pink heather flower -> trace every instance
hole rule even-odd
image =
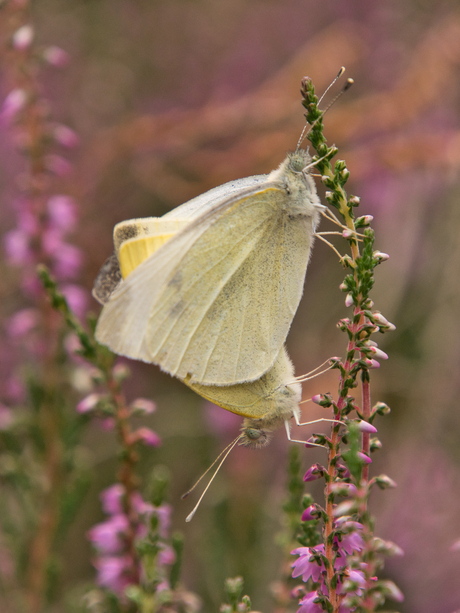
[[[165,545],[160,551],[158,555],[158,565],[172,565],[176,559],[176,555],[174,551],[171,547]]]
[[[145,427],[141,427],[133,433],[136,440],[142,441],[147,445],[156,447],[161,445],[161,440],[159,436],[155,432],[149,428]]]
[[[66,284],[61,286],[61,290],[68,304],[70,309],[76,314],[79,319],[83,319],[85,315],[87,309],[88,303],[88,295],[86,290],[80,286],[73,284]]]
[[[79,138],[77,134],[73,130],[67,126],[60,124],[54,127],[53,133],[54,137],[58,143],[68,148],[76,147],[79,143]]]
[[[124,486],[119,483],[115,483],[115,484],[107,488],[101,492],[100,497],[102,505],[103,511],[107,514],[111,515],[118,514],[123,512],[123,498],[125,490]]]
[[[363,571],[355,570],[348,570],[348,577],[344,580],[343,584],[339,589],[339,593],[344,594],[355,594],[359,596],[362,594],[363,590],[366,586],[366,580]]]
[[[12,44],[15,49],[20,50],[25,50],[30,47],[33,40],[34,35],[33,28],[29,25],[24,25],[19,28],[12,36]]]
[[[317,394],[312,397],[312,402],[316,404],[320,404],[321,400],[322,402],[323,396],[321,394]]]
[[[27,102],[28,97],[26,91],[18,88],[11,91],[6,97],[3,103],[1,113],[2,118],[6,120],[10,120],[20,111],[24,108]]]
[[[307,547],[302,547],[294,549],[291,553],[293,555],[299,555],[299,557],[292,565],[293,569],[292,576],[294,578],[301,576],[303,581],[307,582],[311,577],[313,582],[317,582],[319,580],[323,567],[317,562],[312,554],[316,551],[324,554],[324,545],[318,545],[313,548]]]
[[[368,422],[362,420],[358,422],[357,422],[359,430],[362,432],[369,433],[375,433],[377,432],[377,428]]]
[[[357,452],[357,456],[364,462],[362,463],[368,464],[372,463],[372,459],[369,456],[362,452]]]
[[[348,293],[345,300],[345,305],[347,308],[352,306],[354,303],[353,297],[351,293]]]
[[[370,350],[373,355],[378,359],[382,359],[386,360],[388,359],[388,355],[384,352],[376,347],[370,347]]]
[[[71,197],[63,195],[55,195],[48,200],[47,207],[51,226],[64,231],[69,231],[75,226],[77,219],[76,206],[75,202]]]
[[[129,581],[125,574],[127,570],[132,569],[132,560],[130,556],[126,555],[124,556],[106,556],[96,559],[93,563],[98,572],[97,581],[98,585],[111,590],[115,593],[121,595],[124,593],[125,588],[129,585]]]
[[[17,265],[22,265],[30,263],[32,260],[32,252],[30,248],[28,235],[21,230],[15,229],[5,234],[4,239],[5,250],[7,258],[10,264]]]
[[[316,480],[322,477],[326,469],[321,465],[317,464],[314,464],[308,469],[303,478],[304,482],[308,482]]]
[[[93,393],[84,398],[78,403],[76,407],[76,411],[81,414],[86,413],[96,408],[97,404],[101,400],[102,396],[101,394]]]
[[[20,338],[26,335],[37,325],[38,319],[38,313],[37,309],[31,308],[27,308],[19,311],[10,318],[6,327],[8,335],[12,338]]]
[[[47,154],[45,161],[46,167],[57,176],[65,176],[69,174],[72,169],[72,165],[64,158],[56,154]]]
[[[108,432],[114,430],[116,423],[113,417],[106,417],[108,418],[101,419],[99,423],[101,429],[104,431]]]
[[[171,521],[172,507],[169,505],[164,503],[158,507],[155,507],[154,511],[158,518],[159,522],[158,530],[161,538],[167,538],[169,534],[170,524],[171,526]]]
[[[53,270],[56,276],[60,279],[72,279],[77,276],[81,268],[83,261],[83,255],[80,249],[72,245],[63,242],[60,247],[53,255],[55,261],[54,262]]]
[[[12,412],[10,408],[0,403],[0,431],[2,431],[7,430],[10,426],[13,420],[13,416]]]
[[[145,501],[144,500],[139,492],[132,492],[131,501],[133,506],[136,511],[141,515],[145,515],[149,517],[155,512],[155,508],[152,504]]]
[[[56,46],[50,46],[44,50],[42,56],[48,63],[57,67],[63,67],[68,63],[69,59],[69,54],[61,48]]]
[[[358,531],[353,531],[348,534],[344,535],[340,543],[341,549],[350,555],[355,551],[362,551],[364,547],[364,543],[363,539],[361,535]]]
[[[323,609],[321,604],[312,602],[318,597],[317,591],[312,591],[299,601],[300,607],[296,613],[323,613]]]
[[[155,412],[156,408],[156,404],[152,401],[144,398],[138,398],[131,403],[131,409],[137,411],[147,414],[151,414]]]
[[[373,369],[380,368],[380,364],[377,360],[366,358],[363,360],[369,369]]]
[[[346,229],[342,231],[342,236],[347,239],[353,236],[354,236],[355,233],[353,231],[349,229]]]
[[[352,496],[357,493],[357,489],[355,485],[350,483],[340,482],[335,482],[330,484],[329,488],[330,492],[338,495],[345,496]]]
[[[314,505],[310,505],[310,506],[306,508],[303,512],[301,517],[301,521],[308,521],[316,519],[316,517],[312,515],[312,512],[316,510],[316,506]]]
[[[122,536],[126,533],[129,525],[127,516],[123,514],[120,514],[111,516],[109,519],[94,526],[88,531],[87,536],[90,541],[98,552],[105,554],[113,554],[121,551],[124,544]]]

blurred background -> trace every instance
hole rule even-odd
[[[375,305],[398,329],[377,339],[391,358],[372,374],[373,402],[384,401],[393,409],[389,417],[377,423],[383,448],[374,458],[372,474],[386,473],[398,483],[398,489],[374,493],[371,503],[378,536],[395,541],[406,552],[404,557],[387,561],[384,573],[404,591],[407,600],[396,608],[402,613],[451,613],[460,609],[459,554],[448,549],[460,535],[460,374],[460,237],[460,7],[457,0],[417,0],[374,2],[363,0],[182,0],[43,0],[32,4],[37,43],[61,46],[71,57],[65,69],[45,72],[40,84],[56,118],[76,130],[81,144],[69,155],[73,172],[61,181],[64,189],[78,201],[80,221],[72,242],[85,252],[84,272],[78,282],[87,290],[89,307],[97,313],[100,306],[88,295],[101,264],[112,251],[112,227],[119,221],[135,217],[158,216],[210,188],[234,178],[272,171],[295,146],[304,123],[299,89],[302,76],[310,76],[320,94],[344,65],[356,83],[325,116],[325,133],[351,171],[347,192],[361,196],[360,214],[373,214],[377,249],[390,254],[390,260],[376,269]],[[233,450],[191,524],[183,523],[198,495],[178,500],[237,433],[241,419],[210,405],[154,366],[130,362],[129,400],[144,395],[158,403],[150,424],[164,440],[161,449],[143,451],[142,471],[146,479],[156,464],[167,465],[171,475],[170,501],[174,506],[174,528],[186,533],[183,583],[203,598],[205,612],[219,609],[224,578],[242,573],[255,610],[273,611],[269,585],[277,578],[283,557],[273,538],[280,529],[280,508],[285,495],[287,447],[285,434],[280,430],[269,447],[256,451],[240,448]],[[348,314],[339,286],[345,274],[333,252],[317,240],[308,271],[304,295],[287,342],[297,375],[306,373],[332,355],[344,356],[347,341],[335,323]],[[94,576],[85,532],[102,517],[96,492],[112,483],[117,448],[114,435],[91,426],[83,446],[94,470],[92,488],[67,543],[66,581],[70,589]],[[0,147],[1,226],[7,231],[14,225],[12,201],[23,162],[6,132]],[[304,385],[304,396],[338,389],[335,371]],[[321,452],[302,450],[304,468],[324,459]],[[303,405],[305,420],[326,416],[318,406]],[[295,435],[306,439],[312,430],[307,426]],[[2,83],[2,100],[8,92],[8,83]],[[321,230],[333,230],[323,220]],[[311,489],[319,501],[321,489]]]

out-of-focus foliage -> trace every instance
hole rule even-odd
[[[330,143],[335,142],[351,173],[348,191],[362,196],[360,214],[373,214],[377,248],[392,255],[388,263],[377,270],[373,300],[398,329],[380,345],[390,356],[373,378],[374,394],[394,411],[379,434],[385,446],[372,465],[373,473],[386,472],[400,484],[395,491],[374,494],[373,507],[379,534],[403,547],[406,557],[388,562],[386,571],[407,594],[400,613],[439,613],[460,607],[459,554],[448,550],[460,533],[460,420],[455,401],[459,391],[460,224],[460,8],[455,0],[434,1],[304,0],[74,0],[43,0],[33,5],[37,40],[44,44],[61,45],[72,57],[65,71],[47,74],[41,85],[57,119],[70,125],[81,137],[80,147],[72,154],[73,173],[61,181],[80,204],[80,226],[72,241],[86,253],[86,268],[81,282],[89,290],[100,266],[112,249],[111,234],[114,223],[133,217],[159,215],[207,189],[231,179],[272,170],[296,144],[304,122],[298,89],[303,75],[312,77],[318,91],[325,88],[343,64],[356,85],[328,112],[325,131]],[[131,395],[153,397],[159,407],[151,423],[164,440],[162,450],[143,450],[143,471],[148,475],[155,461],[168,465],[173,475],[172,490],[176,526],[186,533],[183,581],[204,598],[205,610],[217,610],[225,577],[242,575],[256,610],[271,611],[269,585],[282,564],[272,536],[277,531],[286,475],[287,442],[281,431],[264,450],[234,449],[191,525],[183,523],[194,502],[178,500],[237,431],[239,419],[211,406],[153,366],[132,362]],[[298,374],[306,372],[331,356],[344,354],[343,337],[334,325],[344,314],[343,295],[338,286],[344,275],[333,252],[317,242],[307,274],[305,294],[287,343]],[[115,447],[113,436],[94,427],[84,441],[95,468],[93,490],[67,544],[66,583],[70,591],[92,577],[84,531],[101,518],[95,493],[112,482]],[[13,225],[12,202],[16,186],[7,179],[20,173],[22,160],[5,137],[0,144],[1,225],[7,230]],[[24,305],[13,276],[1,267],[0,298],[5,319]],[[335,372],[304,385],[304,396],[338,389]],[[303,416],[320,418],[321,408],[307,403]],[[3,99],[11,88],[6,69],[0,86]],[[308,450],[305,464],[323,460],[319,452]],[[2,369],[9,371],[9,354],[0,355]]]

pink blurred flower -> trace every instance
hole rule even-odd
[[[60,124],[54,127],[53,133],[55,138],[57,142],[66,147],[71,148],[76,147],[79,143],[79,138],[77,134],[73,130],[67,126]]]
[[[22,265],[30,263],[32,260],[32,253],[29,242],[29,236],[23,231],[18,229],[14,229],[5,234],[4,239],[5,250],[7,258],[10,264],[17,265]]]
[[[161,440],[159,436],[155,432],[149,428],[146,427],[142,427],[133,432],[133,436],[135,440],[142,441],[147,445],[156,447],[161,445]]]
[[[65,297],[70,309],[76,314],[79,319],[83,319],[85,315],[87,309],[88,303],[88,295],[85,289],[80,286],[73,284],[68,284],[61,286],[62,293]]]
[[[6,97],[3,103],[1,113],[2,118],[8,121],[12,119],[18,112],[24,108],[27,102],[28,97],[26,91],[22,89],[18,88],[11,91]]]
[[[156,404],[152,401],[148,399],[144,398],[138,398],[132,402],[131,405],[132,410],[135,410],[144,413],[148,414],[152,414],[156,409]]]
[[[83,261],[83,255],[80,249],[68,243],[62,243],[59,249],[54,254],[54,262],[53,271],[58,279],[72,279],[77,276],[81,268]]]
[[[71,197],[63,195],[52,196],[48,201],[47,206],[51,226],[66,231],[72,230],[75,225],[77,220],[76,205],[75,201]]]
[[[76,407],[76,411],[81,414],[86,413],[93,410],[101,399],[103,395],[96,393],[92,393],[87,396],[78,403]]]
[[[107,488],[101,492],[100,497],[102,504],[103,511],[107,514],[117,514],[123,511],[122,497],[123,498],[125,489],[121,483],[115,483],[115,484]]]
[[[98,551],[103,554],[113,554],[121,551],[124,544],[123,536],[126,532],[129,526],[128,517],[122,514],[112,516],[107,520],[92,527],[87,534],[89,540]]]
[[[14,314],[8,321],[6,328],[8,335],[12,338],[20,338],[26,335],[37,325],[38,319],[38,313],[37,309],[31,308],[23,309]]]
[[[309,593],[303,598],[299,601],[300,607],[296,613],[323,613],[323,609],[321,604],[312,602],[317,598],[318,598],[318,594],[316,590]]]
[[[98,572],[97,581],[98,585],[111,590],[117,594],[122,595],[129,582],[126,572],[132,568],[132,560],[130,556],[126,555],[124,556],[104,556],[96,559],[93,563]]]
[[[15,49],[20,50],[25,50],[30,47],[32,43],[34,35],[33,29],[29,24],[21,26],[13,35],[12,38],[12,44]]]
[[[45,49],[42,54],[43,57],[48,63],[57,67],[62,67],[66,65],[69,61],[69,54],[61,48],[56,46],[50,46]]]
[[[323,568],[316,560],[314,554],[315,551],[324,554],[324,545],[319,545],[313,548],[307,547],[302,547],[294,549],[291,553],[293,555],[298,555],[299,557],[292,565],[293,569],[292,576],[295,578],[301,576],[303,581],[306,582],[311,578],[314,582],[318,582]]]

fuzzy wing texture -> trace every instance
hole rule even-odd
[[[101,314],[96,333],[97,339],[115,352],[129,357],[159,364],[162,369],[177,377],[206,385],[231,385],[257,379],[270,369],[281,349],[302,294],[304,277],[309,257],[312,229],[304,218],[289,218],[284,211],[283,203],[286,195],[283,189],[266,185],[264,190],[255,188],[247,197],[234,198],[194,220],[135,269],[120,285],[110,297]]]

